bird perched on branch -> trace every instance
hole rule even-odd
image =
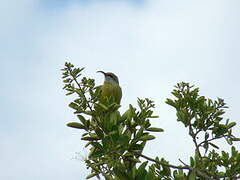
[[[98,72],[103,73],[105,78],[104,83],[100,88],[101,88],[101,95],[102,97],[113,98],[114,102],[118,103],[119,105],[122,97],[122,91],[120,85],[119,87],[119,82],[118,78],[114,73],[101,71],[97,71]]]

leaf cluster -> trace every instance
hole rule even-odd
[[[205,177],[216,179],[227,177],[234,177],[235,175],[240,173],[239,169],[236,169],[235,164],[239,165],[240,161],[239,160],[240,153],[232,146],[232,157],[230,158],[226,156],[227,152],[223,151],[221,157],[214,149],[220,149],[217,144],[217,140],[224,139],[230,145],[233,145],[233,141],[239,141],[240,139],[234,136],[232,132],[232,128],[237,124],[234,122],[230,122],[229,119],[224,120],[223,116],[227,107],[223,99],[219,98],[216,100],[208,99],[203,96],[199,96],[199,88],[195,88],[188,83],[181,82],[177,84],[172,92],[175,98],[176,99],[167,99],[166,103],[175,108],[176,110],[177,121],[181,122],[187,128],[195,146],[195,156],[190,158],[190,166],[195,168],[195,173],[193,170],[188,176],[192,175],[195,178],[202,175],[196,172],[196,168],[197,169],[206,175]],[[221,171],[218,169],[223,169],[225,170]],[[224,161],[225,163],[220,162]]]
[[[93,79],[89,79],[84,77],[80,80],[78,80],[84,68],[76,68],[70,63],[66,63],[63,69],[63,81],[65,84],[64,88],[67,92],[66,96],[75,94],[76,98],[68,106],[73,109],[79,121],[80,122],[71,122],[67,124],[70,127],[83,130],[84,132],[81,139],[82,140],[86,141],[86,147],[91,149],[85,162],[88,168],[91,168],[92,173],[87,178],[104,176],[107,179],[135,179],[139,177],[146,177],[146,179],[151,179],[153,171],[145,172],[146,162],[137,168],[136,164],[142,162],[139,160],[140,156],[137,153],[141,154],[146,144],[146,142],[155,138],[150,132],[162,132],[163,129],[151,126],[150,119],[156,118],[158,117],[153,115],[154,102],[148,99],[138,99],[138,108],[129,105],[129,108],[121,115],[118,110],[120,105],[115,103],[111,98],[107,99],[102,99],[99,87],[96,87]]]
[[[87,179],[94,177],[103,177],[108,180],[158,180],[162,179],[167,180],[173,179],[178,180],[183,180],[187,179],[191,180],[220,179],[224,179],[228,180],[240,178],[240,154],[232,143],[240,139],[234,135],[232,130],[236,123],[223,118],[227,106],[223,99],[212,100],[203,96],[199,95],[199,88],[196,88],[188,83],[182,82],[177,84],[172,92],[174,98],[165,100],[167,104],[175,108],[176,111],[177,121],[181,122],[187,130],[193,142],[195,149],[194,155],[190,157],[189,164],[185,163],[179,159],[181,165],[172,165],[162,157],[151,158],[143,154],[146,142],[155,139],[154,132],[163,132],[163,129],[158,127],[152,127],[151,120],[159,117],[152,114],[155,106],[153,101],[147,98],[143,99],[139,99],[137,108],[130,104],[127,110],[122,115],[119,111],[120,105],[115,103],[112,98],[102,98],[100,87],[95,85],[94,79],[82,77],[83,68],[76,68],[70,63],[66,63],[62,71],[64,86],[63,88],[67,91],[66,95],[70,95],[74,97],[73,101],[69,105],[73,110],[78,120],[67,124],[70,127],[82,130],[82,135],[81,140],[86,141],[86,146],[89,150],[89,154],[85,161],[87,168],[91,168],[91,174],[88,175]],[[221,150],[216,142],[223,139],[231,146],[231,153]],[[142,162],[142,158],[146,160]]]

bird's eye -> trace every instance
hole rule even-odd
[[[113,78],[113,76],[111,74],[107,75],[111,78]]]

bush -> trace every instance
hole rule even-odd
[[[83,77],[79,79],[84,68],[76,68],[70,63],[65,63],[65,67],[62,69],[64,88],[67,92],[67,95],[76,95],[75,98],[69,105],[74,111],[79,121],[77,122],[71,122],[67,124],[70,127],[80,129],[84,132],[81,139],[86,142],[86,147],[91,149],[85,162],[87,167],[91,169],[91,174],[87,175],[87,179],[95,176],[99,178],[102,176],[108,180],[155,180],[163,179],[168,180],[172,179],[181,180],[190,179],[188,180],[223,179],[236,179],[240,178],[240,154],[233,145],[233,141],[239,141],[240,139],[233,135],[232,128],[237,124],[224,119],[223,116],[227,107],[223,99],[219,98],[216,100],[209,99],[203,96],[199,95],[199,89],[188,83],[182,82],[177,84],[172,92],[175,98],[166,100],[166,103],[176,109],[177,121],[181,122],[187,128],[195,147],[195,154],[189,158],[189,163],[182,162],[179,158],[179,165],[172,165],[162,157],[151,158],[142,153],[147,142],[156,138],[151,132],[163,132],[163,129],[158,127],[152,127],[150,121],[159,117],[153,114],[154,102],[147,98],[143,99],[138,99],[138,107],[134,107],[130,104],[128,109],[122,114],[118,111],[120,105],[115,103],[111,98],[100,101],[101,96],[101,92],[100,88],[95,86],[94,80],[89,78]],[[219,139],[225,139],[228,144],[231,145],[231,154],[220,149],[216,144]],[[145,162],[139,159],[145,159]]]

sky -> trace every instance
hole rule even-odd
[[[240,85],[239,81],[240,73],[239,69],[240,65],[240,13],[239,9],[240,1],[236,0],[205,0],[199,1],[179,0],[77,0],[53,1],[41,0],[12,0],[10,1],[1,1],[0,12],[0,54],[1,64],[0,79],[2,84],[0,89],[1,97],[0,105],[1,109],[0,142],[0,179],[17,180],[50,180],[54,179],[63,180],[67,179],[76,180],[83,179],[89,173],[82,159],[86,157],[87,151],[84,147],[84,142],[80,141],[81,131],[66,127],[66,123],[77,120],[68,106],[71,98],[67,97],[62,89],[61,72],[64,62],[69,61],[79,67],[85,67],[84,75],[95,79],[97,84],[101,84],[103,80],[102,76],[96,73],[97,70],[110,71],[115,73],[119,78],[123,93],[121,112],[127,109],[129,104],[136,105],[137,98],[148,97],[156,102],[156,109],[155,114],[160,117],[152,123],[166,131],[156,135],[156,139],[147,144],[145,154],[153,157],[158,156],[163,157],[173,163],[179,163],[178,159],[188,162],[188,157],[193,154],[193,144],[184,126],[177,122],[174,109],[164,103],[167,98],[172,97],[171,92],[175,84],[182,81],[189,82],[200,88],[201,95],[215,99],[219,97],[224,98],[229,107],[225,116],[238,123],[234,130],[235,135],[240,136],[239,119]],[[226,150],[230,149],[225,143],[221,143],[221,147]],[[235,144],[239,151],[239,144]]]

